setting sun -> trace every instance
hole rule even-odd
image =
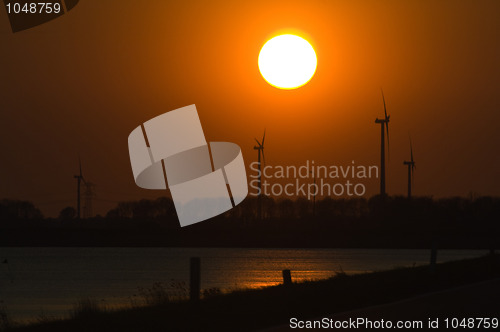
[[[312,78],[316,70],[317,64],[317,60],[315,51],[308,41],[298,36],[289,34],[285,34],[270,39],[261,49],[258,60],[258,64],[261,74],[268,83],[280,89],[294,89],[304,85]]]

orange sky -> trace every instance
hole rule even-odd
[[[12,34],[5,11],[0,9],[0,107],[3,117],[0,144],[2,155],[0,166],[0,197],[31,199],[48,215],[56,215],[62,207],[75,204],[77,152],[81,153],[85,176],[97,185],[96,211],[102,213],[112,207],[115,201],[156,196],[163,193],[136,189],[131,172],[127,143],[128,134],[139,124],[166,111],[195,103],[208,141],[232,141],[241,146],[246,164],[255,160],[254,139],[267,127],[266,158],[269,165],[301,165],[308,159],[324,165],[348,165],[353,159],[358,164],[371,165],[379,163],[379,127],[373,120],[383,115],[380,87],[384,89],[389,114],[391,146],[387,172],[387,190],[389,194],[404,194],[406,190],[406,169],[401,162],[409,157],[408,134],[412,136],[417,164],[415,194],[436,196],[466,195],[471,191],[486,195],[500,195],[499,165],[500,77],[500,1],[254,1],[241,3],[222,1],[114,1],[82,0],[70,13],[36,28]],[[317,73],[308,84],[296,90],[279,90],[266,83],[258,72],[257,59],[261,46],[271,37],[282,32],[297,33],[311,42],[318,56]],[[367,182],[368,197],[378,191],[378,181]]]

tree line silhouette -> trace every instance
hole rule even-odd
[[[6,199],[2,199],[0,202],[0,220],[4,221],[5,220],[42,219],[43,217],[41,212],[32,202],[19,200]]]
[[[285,198],[274,199],[268,196],[263,196],[263,215],[261,221],[258,215],[258,198],[249,196],[237,206],[216,219],[238,220],[243,224],[261,224],[275,221],[319,223],[327,222],[366,221],[380,223],[387,223],[418,222],[423,224],[434,223],[456,223],[495,224],[500,220],[500,198],[496,197],[470,195],[470,197],[456,197],[436,199],[429,197],[415,197],[411,199],[401,196],[388,196],[384,198],[380,196],[374,196],[369,199],[363,198],[335,198],[327,197],[317,200],[314,210],[311,201],[303,197],[293,200]],[[87,220],[101,219],[110,220],[130,220],[141,221],[152,220],[168,222],[177,220],[174,204],[170,197],[161,197],[156,199],[145,199],[120,202],[103,217],[99,216]],[[0,217],[1,221],[16,220],[40,220],[45,218],[40,211],[32,202],[17,200],[2,199],[0,203]],[[69,206],[62,209],[57,220],[71,221],[76,219],[75,208]],[[52,217],[45,220],[54,220]]]
[[[281,198],[277,199],[267,196],[263,196],[263,222],[277,220],[326,221],[345,220],[396,221],[410,221],[441,220],[445,222],[473,222],[486,223],[498,220],[500,216],[500,198],[492,197],[472,197],[466,198],[460,197],[444,198],[435,200],[430,197],[417,197],[410,200],[402,196],[391,196],[383,199],[379,196],[374,196],[369,199],[362,198],[334,199],[330,197],[326,197],[317,201],[313,212],[312,202],[302,197],[295,200]],[[173,202],[170,198],[162,197],[155,200],[124,201],[108,212],[105,218],[112,219],[120,218],[131,219],[176,219],[176,214]],[[247,197],[241,204],[222,215],[222,219],[238,219],[243,221],[258,222],[258,199],[254,197]]]
[[[259,216],[257,197],[248,197],[239,205],[227,212],[211,219],[186,227],[180,227],[173,202],[169,197],[120,202],[104,216],[84,219],[77,219],[74,207],[64,207],[57,218],[44,218],[38,209],[30,202],[11,200],[0,200],[0,245],[56,245],[71,246],[75,245],[118,246],[212,246],[283,247],[428,247],[436,240],[441,247],[458,248],[497,248],[500,243],[500,197],[470,195],[469,197],[457,197],[434,199],[430,197],[374,196],[368,199],[362,198],[335,199],[328,197],[317,199],[314,209],[311,201],[301,197],[295,200],[262,196],[262,220]]]

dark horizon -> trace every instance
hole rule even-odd
[[[428,197],[375,196],[368,200],[361,198],[336,200],[329,198],[315,200],[315,204],[304,198],[294,201],[285,199],[277,201],[263,195],[262,217],[259,217],[259,200],[255,197],[249,197],[235,208],[210,220],[180,228],[173,201],[166,197],[148,200],[122,202],[103,216],[81,219],[77,219],[75,208],[63,209],[58,218],[42,219],[33,205],[12,202],[10,208],[8,203],[0,199],[0,242],[2,246],[109,247],[241,247],[252,248],[261,247],[284,248],[428,248],[435,245],[442,249],[474,249],[493,250],[498,247],[498,236],[499,226],[496,221],[500,218],[500,198],[486,197],[454,198],[435,200]]]

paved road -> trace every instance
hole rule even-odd
[[[422,321],[424,326],[427,326],[429,318],[440,318],[438,331],[445,330],[445,325],[444,318],[465,317],[495,317],[500,320],[500,279],[495,279],[448,290],[432,293],[422,295],[405,300],[356,310],[327,316],[335,321],[362,318],[372,321],[386,320],[391,320],[394,324],[401,320]],[[292,329],[288,326],[279,326],[264,330],[274,332],[296,330],[300,329]],[[483,330],[478,328],[468,329],[461,328],[460,330],[476,331]],[[315,320],[320,320],[324,317],[319,317]],[[394,327],[393,330],[399,330]],[[490,328],[489,331],[494,330]]]

